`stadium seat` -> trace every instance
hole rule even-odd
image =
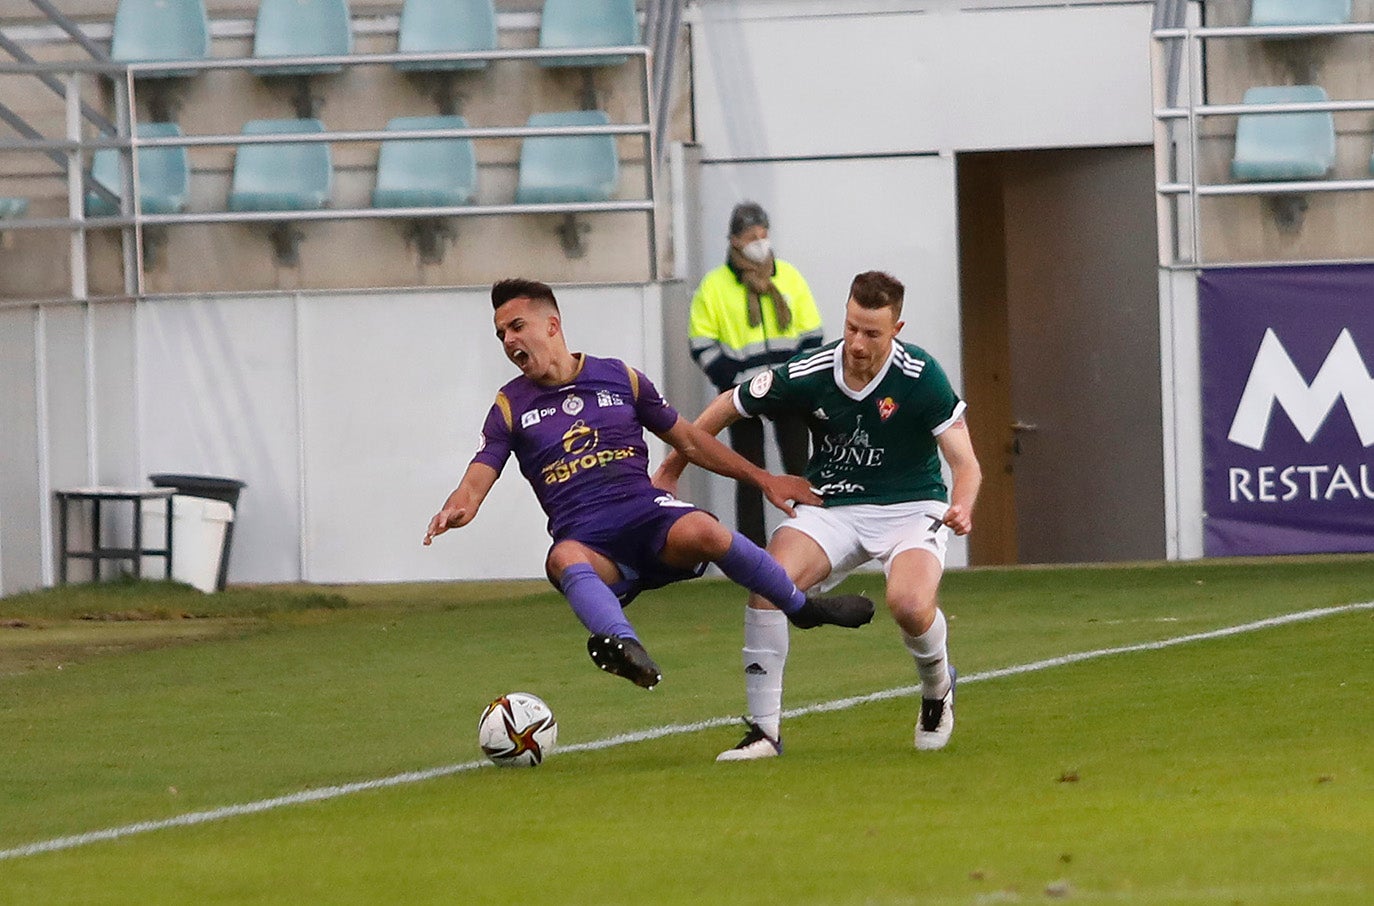
[[[1272,181],[1318,179],[1328,176],[1335,164],[1335,130],[1332,112],[1272,113],[1249,113],[1238,116],[1235,153],[1231,168],[1233,178],[1242,181]],[[1258,87],[1247,89],[1243,99],[1244,104],[1325,102],[1329,98],[1319,85]]]
[[[497,26],[492,0],[405,0],[400,17],[398,51],[407,53],[483,51],[497,48]],[[425,72],[486,68],[487,60],[476,61],[418,62],[397,63],[395,68],[402,71]]]
[[[152,62],[205,59],[209,55],[210,45],[209,27],[204,0],[120,0],[115,15],[110,59],[118,63]],[[169,70],[140,74],[140,78],[174,78],[194,75],[195,71]]]
[[[378,160],[377,183],[372,196],[373,207],[419,208],[467,205],[474,201],[476,190],[477,170],[472,141],[463,137],[427,140],[401,139],[383,141]],[[407,238],[413,242],[424,264],[442,263],[445,250],[456,234],[449,220],[441,217],[418,217],[407,221]],[[390,131],[457,128],[467,128],[466,119],[456,115],[394,118],[385,127]]]
[[[330,199],[333,179],[332,161],[329,144],[320,142],[244,145],[237,150],[228,205],[232,211],[278,211],[323,209]],[[251,120],[242,130],[244,135],[325,132],[325,127],[320,121],[311,119]]]
[[[471,204],[475,195],[477,172],[472,140],[460,138],[426,140],[390,140],[382,142],[378,161],[377,182],[372,197],[373,207],[439,207]],[[390,121],[386,127],[388,131],[432,129],[467,128],[468,124],[462,116],[447,116],[398,117]]]
[[[543,48],[588,48],[639,44],[639,33],[634,0],[545,0],[541,18],[539,46]],[[541,65],[547,67],[585,67],[622,65],[627,61],[625,56],[577,58],[552,57],[539,60]]]
[[[1349,23],[1351,15],[1351,0],[1253,0],[1249,25],[1277,27],[1284,26],[1331,25]]]
[[[351,53],[353,44],[350,12],[347,0],[261,0],[255,27],[254,57],[261,58],[297,56],[345,55]],[[260,76],[306,75],[336,72],[343,68],[338,65],[328,66],[294,65],[254,70]]]
[[[137,154],[140,210],[146,214],[180,213],[186,209],[189,197],[189,169],[188,150],[184,147],[141,148]],[[90,178],[118,198],[123,196],[120,158],[125,153],[117,149],[100,149],[94,153]],[[119,206],[93,191],[87,193],[85,200],[86,215],[96,217],[117,215]],[[181,137],[182,131],[175,123],[147,123],[138,125],[137,134],[142,138]]]
[[[619,169],[615,138],[611,135],[551,136],[525,138],[521,150],[516,197],[517,203],[568,203],[605,201],[611,198],[616,189]],[[604,111],[572,111],[531,115],[526,125],[534,127],[609,125],[610,119]]]

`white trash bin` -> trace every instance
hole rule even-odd
[[[215,592],[227,528],[234,518],[234,509],[228,502],[178,494],[171,497],[173,516],[173,578],[207,593]],[[143,504],[143,529],[145,546],[161,548],[165,542],[165,511],[163,503],[150,501]],[[143,560],[143,575],[149,578],[165,574],[165,560],[150,557]]]

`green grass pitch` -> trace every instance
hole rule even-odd
[[[1220,638],[1106,657],[961,685],[954,742],[943,753],[916,753],[911,738],[918,701],[904,696],[796,718],[784,725],[786,756],[773,761],[717,766],[712,758],[740,735],[733,725],[552,757],[537,769],[482,768],[404,785],[0,861],[0,903],[536,903],[923,904],[1035,903],[1374,904],[1374,611],[1366,609]],[[476,760],[475,719],[488,700],[507,691],[534,691],[554,707],[563,745],[595,742],[621,733],[728,717],[744,709],[739,657],[742,594],[725,582],[701,580],[644,596],[629,612],[666,677],[653,693],[597,672],[586,658],[582,631],[559,598],[533,582],[253,591],[250,598],[219,597],[205,618],[99,624],[67,619],[98,605],[41,596],[0,601],[0,733],[0,849],[324,787]],[[1079,652],[1163,640],[1305,610],[1374,600],[1374,557],[1084,569],[985,570],[950,573],[944,587],[954,661],[964,676]],[[869,628],[793,632],[786,705],[792,708],[914,684],[912,664],[883,611]],[[106,654],[83,633],[136,642]],[[881,577],[859,576],[844,588],[880,594]],[[164,618],[198,603],[142,606]],[[50,659],[25,655],[49,632]]]

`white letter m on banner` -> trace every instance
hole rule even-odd
[[[1339,399],[1343,397],[1363,447],[1374,445],[1374,384],[1348,329],[1342,330],[1311,385],[1307,384],[1272,329],[1267,329],[1257,354],[1228,435],[1230,441],[1257,451],[1262,450],[1274,404],[1281,406],[1306,442],[1310,443]]]

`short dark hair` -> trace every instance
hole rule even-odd
[[[894,319],[900,319],[904,297],[904,285],[898,280],[889,274],[879,271],[869,271],[858,274],[851,283],[850,296],[858,305],[866,309],[893,308]]]
[[[769,219],[767,213],[758,203],[751,201],[745,201],[736,205],[731,213],[729,225],[730,236],[736,236],[748,229],[755,226],[769,227]]]
[[[535,301],[544,301],[558,309],[558,304],[551,287],[542,282],[520,278],[506,278],[492,285],[491,295],[494,311],[513,299],[525,297]]]

